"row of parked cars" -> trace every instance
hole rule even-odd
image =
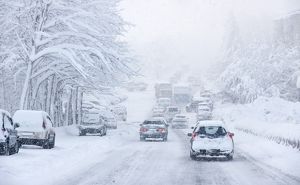
[[[19,148],[23,145],[35,145],[40,146],[46,149],[50,149],[55,147],[55,132],[53,128],[53,123],[50,117],[47,113],[42,111],[20,110],[16,111],[13,117],[11,117],[10,113],[4,110],[0,110],[0,123],[1,127],[0,136],[0,153],[6,155],[10,155],[19,152]]]
[[[56,134],[54,128],[54,124],[47,112],[42,111],[28,110],[19,110],[15,112],[13,116],[7,111],[0,109],[0,154],[9,155],[14,154],[19,152],[19,148],[23,145],[34,145],[43,147],[45,149],[50,149],[55,147]],[[79,136],[83,136],[87,134],[100,134],[100,136],[106,135],[108,129],[117,129],[117,125],[118,121],[127,121],[127,112],[126,107],[120,106],[116,106],[108,111],[103,111],[92,109],[86,109],[83,113],[82,120],[78,126]]]

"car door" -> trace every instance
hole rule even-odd
[[[8,132],[10,141],[9,142],[10,147],[12,147],[16,144],[17,140],[17,132],[14,127],[13,125],[13,121],[12,120],[8,115],[4,114],[3,117],[3,121],[4,127],[7,131]]]

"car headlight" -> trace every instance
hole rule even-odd
[[[44,138],[44,133],[42,132],[34,132],[34,137],[37,138],[41,139]]]

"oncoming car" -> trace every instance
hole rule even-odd
[[[193,133],[189,133],[188,136],[191,136],[191,141],[190,156],[194,161],[198,157],[225,157],[229,160],[233,160],[234,148],[234,143],[233,138],[234,134],[227,131],[225,124],[221,121],[213,120],[208,120],[204,121],[200,121],[194,129]]]

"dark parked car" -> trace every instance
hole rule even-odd
[[[142,141],[148,139],[162,139],[163,141],[167,141],[168,135],[168,126],[169,126],[166,121],[162,118],[151,118],[153,119],[145,120],[140,126],[140,140]]]
[[[7,111],[1,110],[0,111],[0,124],[1,128],[0,133],[0,153],[6,155],[10,155],[16,153],[20,152],[19,151],[18,135],[17,132],[16,127],[18,127],[18,124],[14,124],[10,115]]]
[[[99,112],[87,112],[83,114],[83,119],[79,126],[78,125],[79,131],[79,135],[82,136],[86,135],[87,133],[92,134],[100,134],[100,136],[103,136],[107,134],[107,128],[103,119],[101,119]]]
[[[53,124],[50,117],[47,113],[43,111],[23,110],[19,110],[17,111],[16,111],[13,117],[14,122],[19,125],[18,131],[19,139],[21,145],[35,145],[43,147],[45,149],[49,149],[54,148],[55,144],[55,132],[53,126]]]

